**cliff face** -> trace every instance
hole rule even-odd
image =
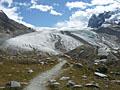
[[[9,19],[7,15],[1,10],[0,11],[0,44],[1,44],[6,40],[12,37],[13,37],[27,33],[31,32],[35,31],[34,30],[28,27],[13,20]]]
[[[8,17],[1,9],[0,12],[0,33],[7,34],[12,35],[10,36],[15,36],[23,34],[29,32],[34,31],[32,29],[26,26],[24,26],[24,25],[17,22],[8,18]]]
[[[94,14],[93,14],[89,20],[88,25],[88,27],[94,28],[98,28],[98,27],[102,26],[102,25],[105,21],[105,19],[109,19],[111,16],[111,12],[103,12],[105,13],[100,13],[98,16]]]

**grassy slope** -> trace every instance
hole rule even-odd
[[[5,54],[1,53],[0,58],[0,86],[3,86],[8,82],[13,80],[21,82],[27,82],[27,83],[33,78],[40,73],[51,68],[56,64],[57,64],[57,58],[49,56],[44,56],[38,55],[35,53],[29,53],[25,54],[13,55]],[[41,64],[40,64],[38,60],[41,60],[41,62],[45,62],[47,63],[43,65]],[[28,73],[28,69],[31,69],[35,72],[31,73]],[[50,59],[47,58],[49,57]],[[0,90],[2,90],[1,88]]]

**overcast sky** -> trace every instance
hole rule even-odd
[[[80,28],[86,26],[89,18],[91,15],[95,13],[96,14],[106,11],[113,11],[119,8],[120,8],[120,4],[119,0],[0,0],[0,9],[4,11],[9,17],[10,18],[14,20],[24,24],[31,27],[53,27],[71,28],[69,27]]]

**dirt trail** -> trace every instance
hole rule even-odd
[[[23,90],[47,90],[46,85],[48,81],[49,80],[57,76],[58,74],[59,76],[59,73],[62,67],[67,61],[63,60],[64,61],[61,61],[51,69],[47,71],[44,72],[36,77],[32,80],[31,80],[30,84]]]

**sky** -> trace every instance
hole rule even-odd
[[[92,14],[96,14],[101,13],[105,11],[113,11],[119,8],[120,8],[120,0],[0,0],[0,9],[4,11],[8,16],[10,18],[27,26],[34,28],[44,28],[48,29],[49,28],[60,28],[64,29],[75,28],[81,28],[86,26],[90,17]]]

